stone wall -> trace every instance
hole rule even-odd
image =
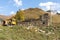
[[[23,26],[21,25],[26,26],[32,25],[35,26],[48,26],[49,22],[49,15],[47,14],[43,14],[45,15],[40,15],[40,18],[38,19],[31,20],[33,19],[21,22],[18,23],[18,25],[19,25]]]
[[[22,22],[19,22],[18,25],[29,26],[29,25],[38,26],[48,26],[50,21],[50,17],[49,14],[45,13],[47,14],[40,15],[40,17],[41,18],[37,19],[26,20]]]

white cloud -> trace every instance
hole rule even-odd
[[[44,7],[42,6],[46,7],[47,10],[51,9],[52,10],[56,10],[60,8],[60,3],[51,2],[48,2],[44,3],[40,3],[39,6],[40,6]]]
[[[22,8],[21,10],[26,10]]]
[[[10,14],[15,14],[15,12],[13,11],[11,11]]]
[[[60,11],[57,12],[60,13]]]
[[[15,5],[19,7],[20,6],[22,6],[22,0],[14,0],[15,4]]]

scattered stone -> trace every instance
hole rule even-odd
[[[35,32],[39,31],[37,30],[36,28]]]
[[[46,34],[46,35],[55,34],[54,32],[49,32],[47,33]]]
[[[41,30],[38,31],[44,33],[46,32],[42,30]]]
[[[31,25],[27,27],[27,29],[31,29],[35,26]]]

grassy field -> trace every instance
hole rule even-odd
[[[0,40],[60,40],[60,26],[52,27],[53,26],[45,27],[34,27],[30,29],[27,29],[27,27],[19,26],[7,27],[9,26],[0,26]]]

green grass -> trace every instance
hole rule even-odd
[[[43,33],[38,31],[36,32],[34,28],[32,29],[27,30],[26,28],[28,27],[16,26],[12,27],[4,26],[0,26],[0,40],[51,40],[55,39],[53,40],[59,39],[60,40],[60,26],[54,27],[51,26],[47,27],[35,27],[38,29],[39,28],[41,30],[47,31],[45,32],[47,33]],[[54,32],[56,34],[52,34],[46,35],[48,32]],[[53,31],[51,31],[51,30],[52,30]]]

